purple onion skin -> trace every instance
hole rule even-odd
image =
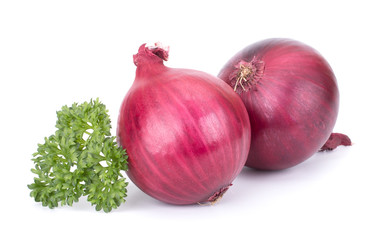
[[[336,79],[332,70],[328,63],[317,51],[302,43],[289,39],[268,39],[256,43],[245,48],[232,57],[217,76],[234,87],[238,78],[238,68],[241,61],[252,63],[248,66],[255,66],[251,77],[247,82],[243,81],[244,89],[239,85],[236,89],[245,105],[250,117],[251,127],[251,149],[245,166],[261,170],[280,170],[292,167],[302,162],[310,157],[322,147],[329,137],[337,119],[339,103],[339,93]]]
[[[127,174],[132,181],[145,193],[163,202],[180,205],[199,203],[215,202],[228,188],[244,166],[248,155],[250,144],[250,128],[249,117],[239,96],[226,84],[216,77],[196,70],[169,68],[163,65],[163,59],[167,60],[167,52],[157,48],[151,49],[141,45],[138,54],[134,55],[134,61],[137,66],[135,81],[125,97],[121,106],[117,129],[118,144],[127,149],[129,166]]]

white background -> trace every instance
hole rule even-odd
[[[1,239],[77,239],[89,239],[94,237],[112,239],[198,239],[233,238],[268,239],[374,239],[374,205],[373,109],[373,77],[374,65],[373,8],[369,1],[259,1],[193,1],[69,1],[9,1],[0,1],[0,112],[1,142],[0,195]],[[96,212],[84,198],[72,207],[63,207],[52,210],[43,207],[30,198],[27,186],[33,180],[31,155],[44,137],[54,133],[55,113],[62,106],[99,97],[109,110],[113,125],[116,126],[118,111],[122,100],[133,81],[136,69],[132,61],[132,56],[141,44],[160,41],[172,48],[167,66],[197,69],[216,75],[225,62],[235,53],[249,44],[270,37],[288,37],[304,42],[315,48],[329,61],[337,77],[341,93],[340,111],[335,131],[347,133],[355,144],[351,147],[341,147],[331,153],[318,153],[305,162],[288,170],[277,172],[257,172],[246,169],[240,174],[222,200],[216,206],[175,206],[162,203],[147,196],[130,182],[126,204],[110,213]]]

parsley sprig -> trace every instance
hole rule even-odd
[[[73,202],[77,202],[81,196],[87,196],[87,200],[96,206],[97,211],[103,210],[107,213],[116,208],[125,201],[127,183],[121,172],[127,170],[127,157],[126,150],[119,147],[115,141],[115,137],[110,135],[111,122],[105,106],[98,99],[89,101],[79,105],[75,102],[71,107],[63,106],[61,110],[57,112],[56,133],[45,139],[44,144],[38,144],[37,152],[33,154],[32,160],[35,164],[35,168],[30,170],[38,176],[34,178],[34,183],[27,186],[31,191],[30,196],[34,198],[36,202],[41,202],[43,206],[47,206],[51,208],[58,207],[58,204],[72,206]]]

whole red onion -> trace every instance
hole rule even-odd
[[[168,58],[168,50],[159,46],[149,47],[142,45],[134,58],[134,62],[137,67],[135,81],[125,97],[121,106],[117,129],[118,144],[127,149],[129,159],[128,176],[142,191],[159,200],[174,204],[188,204],[208,202],[214,202],[223,195],[244,166],[249,151],[250,141],[250,125],[248,115],[240,98],[228,85],[216,77],[196,70],[168,68],[162,62]]]
[[[289,168],[307,159],[319,150],[330,136],[338,115],[339,95],[337,83],[332,69],[323,57],[315,50],[303,43],[288,39],[267,39],[248,46],[232,57],[219,73],[218,77],[229,83],[240,96],[244,103],[249,114],[252,129],[251,149],[245,166],[263,170],[277,170]]]

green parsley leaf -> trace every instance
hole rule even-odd
[[[38,144],[37,152],[33,154],[32,160],[35,164],[35,168],[30,170],[38,176],[34,178],[34,183],[27,185],[31,191],[30,196],[34,198],[36,202],[41,202],[43,206],[47,206],[50,208],[66,205],[72,206],[74,202],[77,202],[81,196],[87,196],[87,200],[98,210],[103,210],[109,212],[124,203],[127,191],[127,183],[121,172],[127,170],[127,155],[126,150],[119,147],[115,141],[115,137],[110,135],[111,122],[105,106],[97,98],[94,102],[91,98],[90,102],[85,102],[79,105],[75,102],[71,107],[63,106],[61,110],[57,112],[56,133],[52,135],[44,140],[44,144]]]

